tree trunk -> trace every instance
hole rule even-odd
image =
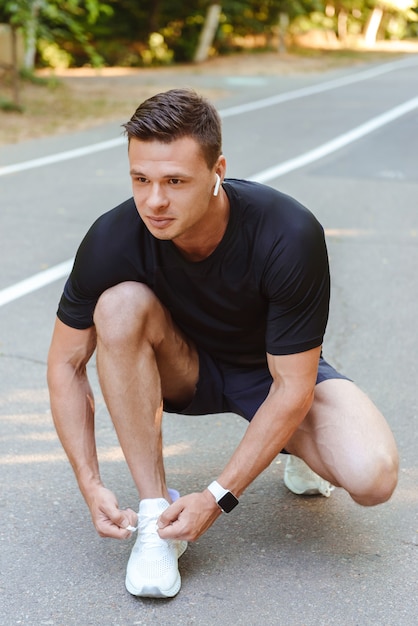
[[[348,19],[347,12],[342,8],[338,11],[337,22],[337,35],[340,42],[346,42],[347,38],[347,27]]]
[[[18,64],[17,41],[17,37],[16,28],[13,26],[11,26],[11,45],[12,67],[12,84],[13,102],[16,107],[20,109],[21,108],[20,97],[20,88],[19,71]]]
[[[35,64],[36,50],[38,23],[38,18],[42,3],[42,0],[34,0],[32,4],[29,18],[25,26],[25,45],[24,68],[30,72],[34,71]]]
[[[159,28],[159,20],[161,8],[161,0],[154,0],[152,3],[152,7],[149,15],[148,26],[148,34],[151,34],[155,32],[158,32]]]
[[[286,44],[286,36],[289,25],[289,14],[282,12],[280,12],[278,22],[278,52],[282,54],[286,52],[287,49]]]
[[[366,45],[372,46],[376,43],[377,35],[382,20],[383,14],[383,8],[376,6],[373,10],[368,21],[366,25],[365,34],[365,41]]]
[[[208,8],[203,28],[201,32],[196,52],[194,58],[194,62],[197,63],[205,61],[208,56],[209,50],[212,44],[218,27],[221,10],[221,5],[217,4],[211,4]]]

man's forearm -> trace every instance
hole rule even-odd
[[[308,395],[302,402],[296,402],[291,398],[286,397],[286,392],[279,390],[270,394],[261,406],[250,423],[240,443],[218,479],[221,485],[230,490],[237,496],[241,495],[251,482],[264,471],[285,446],[288,441],[306,416],[312,403],[313,393]]]
[[[50,391],[52,412],[55,425],[60,440],[72,466],[81,492],[90,511],[93,523],[100,536],[124,539],[131,535],[128,527],[137,525],[137,515],[132,509],[120,510],[116,496],[101,483],[95,440],[94,423],[94,406],[93,395],[85,371],[78,372],[70,364],[61,364],[56,367],[50,367],[48,374],[48,380]]]
[[[94,423],[94,400],[92,391],[85,371],[79,373],[69,364],[62,364],[48,368],[48,382],[50,393],[51,409],[55,427],[59,438],[72,466],[81,491],[84,497],[88,501],[90,491],[101,483],[96,449]]]
[[[282,449],[306,415],[312,402],[311,394],[307,394],[304,401],[294,402],[283,392],[271,393],[255,415],[239,445],[223,471],[217,479],[221,486],[229,490],[238,497],[243,493],[248,486],[272,461]],[[182,497],[164,512],[159,519],[159,533],[161,538],[195,541],[206,531],[219,515],[220,511],[212,494],[206,488],[203,492]]]
[[[219,478],[220,484],[239,496],[254,479],[266,468],[285,446],[307,415],[312,405],[321,347],[319,346],[308,351],[284,356],[267,354],[267,362],[273,381],[268,395],[252,419],[242,440]]]

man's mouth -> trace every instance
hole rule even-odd
[[[148,216],[148,221],[150,225],[154,228],[158,229],[162,229],[172,224],[173,220],[173,218],[163,217],[156,217]]]

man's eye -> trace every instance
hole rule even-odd
[[[181,181],[181,180],[177,178],[173,178],[169,180],[170,184],[174,185],[178,185]]]

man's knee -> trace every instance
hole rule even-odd
[[[386,502],[392,495],[396,487],[398,479],[398,469],[399,465],[398,456],[396,450],[383,451],[370,460],[363,469],[362,474],[357,485],[349,492],[354,501],[364,506],[374,506]]]
[[[152,290],[142,283],[132,282],[121,283],[105,291],[100,297],[95,308],[94,321],[98,337],[107,341],[117,342],[138,333],[147,326],[147,320],[155,307],[159,302]]]

